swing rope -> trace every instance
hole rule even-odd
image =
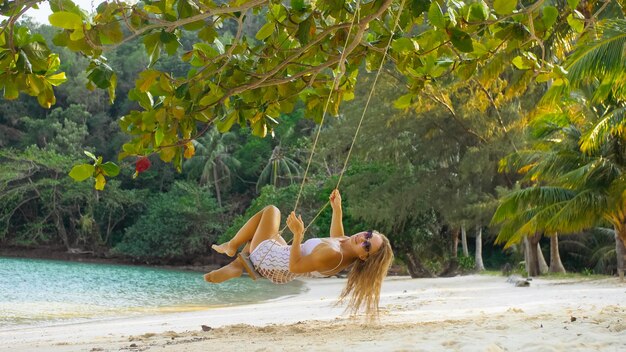
[[[358,1],[354,16],[353,16],[340,58],[340,59],[337,65],[338,72],[334,79],[333,84],[325,104],[323,111],[322,118],[318,127],[312,148],[307,163],[300,188],[296,198],[293,211],[297,210],[298,205],[306,180],[312,160],[319,138],[322,127],[324,123],[328,108],[333,94],[334,88],[338,87],[338,84],[344,73],[345,68],[344,63],[346,52],[349,42],[350,35],[352,32],[356,18],[360,16],[360,1]]]
[[[395,21],[390,34],[389,39],[384,51],[382,59],[370,91],[364,108],[345,160],[337,183],[335,189],[338,189],[344,174],[354,146],[362,125],[367,110],[377,83],[381,71],[388,53],[393,37],[393,33],[397,27],[399,23],[400,16],[406,0],[402,0],[400,7],[396,16]],[[325,104],[321,121],[318,127],[316,135],[307,164],[303,178],[296,200],[293,211],[296,211],[304,186],[306,179],[317,144],[327,111],[333,93],[332,89]],[[349,37],[353,27],[356,18],[360,13],[360,0],[355,11],[355,15],[352,20],[341,57],[337,67],[341,67],[346,55],[346,49],[349,41]],[[328,206],[331,202],[327,201],[304,229],[305,234],[308,229]],[[261,259],[261,261],[254,268],[258,270],[276,242],[273,241],[270,248]],[[337,87],[339,80],[343,75],[342,71],[334,78],[333,87]],[[288,226],[286,224],[275,236],[280,236]],[[293,238],[286,243],[291,243]]]

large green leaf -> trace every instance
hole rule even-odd
[[[494,9],[497,14],[504,15],[510,14],[517,8],[517,4],[518,0],[494,0],[493,5]]]
[[[81,16],[71,12],[60,11],[54,13],[49,16],[49,21],[51,25],[61,28],[66,29],[74,29],[81,28],[83,23]]]
[[[574,10],[576,9],[580,1],[581,0],[567,0],[567,2],[571,9]]]
[[[269,37],[274,32],[275,28],[274,23],[270,22],[269,22],[262,26],[261,29],[256,33],[255,38],[258,40],[262,41]]]
[[[433,1],[430,6],[428,13],[428,18],[431,23],[435,26],[439,28],[444,28],[446,27],[445,18],[441,9],[437,1]]]
[[[542,9],[542,20],[546,28],[550,28],[555,23],[559,13],[558,12],[557,8],[553,6],[547,6]]]
[[[83,181],[90,177],[92,177],[95,170],[94,166],[90,164],[82,164],[78,165],[75,165],[70,172],[69,175],[71,177],[76,181]]]
[[[468,33],[462,31],[452,27],[451,31],[451,35],[450,39],[455,48],[463,52],[472,52],[474,49],[471,37]]]
[[[418,17],[419,16],[424,12],[428,11],[430,4],[431,4],[431,0],[412,0],[411,3],[411,12],[414,17]]]
[[[392,44],[392,48],[395,52],[402,53],[409,53],[414,52],[419,49],[418,48],[417,43],[412,40],[413,39],[407,38],[399,38],[395,40],[394,40]]]
[[[114,177],[118,175],[120,171],[120,170],[119,166],[112,162],[107,162],[100,165],[100,166],[106,175],[110,177]]]
[[[485,1],[480,1],[480,2],[472,4],[469,9],[468,14],[466,19],[471,22],[479,21],[483,21],[487,19],[489,16],[489,7],[483,2]]]

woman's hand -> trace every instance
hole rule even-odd
[[[334,189],[331,193],[329,198],[331,207],[334,210],[341,209],[341,203],[342,201],[341,196],[338,189]]]
[[[289,229],[294,235],[293,242],[301,242],[303,238],[304,230],[304,224],[302,220],[301,216],[296,216],[295,212],[292,211],[288,217],[286,222]]]

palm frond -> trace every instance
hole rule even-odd
[[[572,199],[563,203],[561,208],[547,220],[545,228],[550,232],[569,233],[578,232],[592,227],[602,219],[607,207],[607,200],[606,196],[589,190],[580,192]]]
[[[523,189],[513,192],[504,198],[496,210],[492,219],[492,224],[502,223],[511,217],[516,216],[525,209],[538,207],[542,208],[572,199],[576,196],[576,192],[571,190],[560,187],[546,186],[538,186]]]
[[[626,41],[626,20],[620,19],[613,19],[600,22],[597,27],[602,33],[602,37],[579,46],[567,60],[565,66],[568,71],[568,76],[571,83],[575,86],[584,83],[587,78],[611,76],[619,73],[624,70],[625,64],[624,52]]]
[[[531,135],[535,138],[539,139],[546,138],[560,131],[565,127],[570,124],[570,121],[567,114],[562,112],[549,112],[551,113],[542,114],[535,117],[531,122],[529,126],[531,130]]]
[[[622,138],[624,137],[626,130],[626,108],[620,107],[607,112],[587,133],[583,134],[580,143],[581,152],[590,153],[597,153],[602,146],[604,144],[612,137],[616,136]]]

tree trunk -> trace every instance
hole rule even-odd
[[[458,253],[459,234],[459,229],[453,229],[451,235],[452,233],[452,258],[457,258],[458,256],[457,251]]]
[[[430,278],[434,276],[428,269],[424,267],[419,258],[416,258],[414,254],[406,251],[405,255],[407,259],[407,268],[411,277],[414,278]]]
[[[527,237],[524,237],[523,241],[521,243],[524,256],[524,261],[526,273],[530,272],[530,267],[529,262],[530,264],[529,252],[528,247],[529,249],[529,242]]]
[[[468,245],[467,240],[467,236],[465,227],[464,224],[461,228],[461,236],[462,250],[463,256],[468,257],[469,257]]]
[[[549,268],[546,261],[539,243],[537,243],[537,251],[538,257],[539,269],[541,274],[546,274],[549,270]]]
[[[479,225],[477,228],[475,244],[476,247],[475,252],[475,269],[478,271],[483,271],[485,270],[483,262],[482,253],[482,227]]]
[[[556,233],[552,236],[550,236],[550,267],[549,271],[552,273],[567,273],[563,265],[560,257],[558,241],[558,234]]]
[[[619,227],[615,227],[615,236],[617,264],[617,270],[620,280],[624,281],[624,272],[626,268],[625,266],[626,258],[626,249],[625,245],[626,239],[626,226],[623,225]]]
[[[68,251],[72,248],[71,247],[69,243],[69,240],[65,226],[63,222],[63,219],[57,210],[53,210],[54,217],[55,221],[55,225],[57,229],[57,231],[63,242],[65,246]]]
[[[526,237],[527,259],[526,259],[528,275],[529,277],[538,276],[541,274],[540,270],[538,248],[538,244],[540,239],[542,235],[539,231],[535,235]]]
[[[213,174],[214,184],[215,188],[216,196],[218,203],[219,207],[222,207],[221,194],[219,186],[219,182],[217,172],[217,168],[215,165],[213,168]]]

